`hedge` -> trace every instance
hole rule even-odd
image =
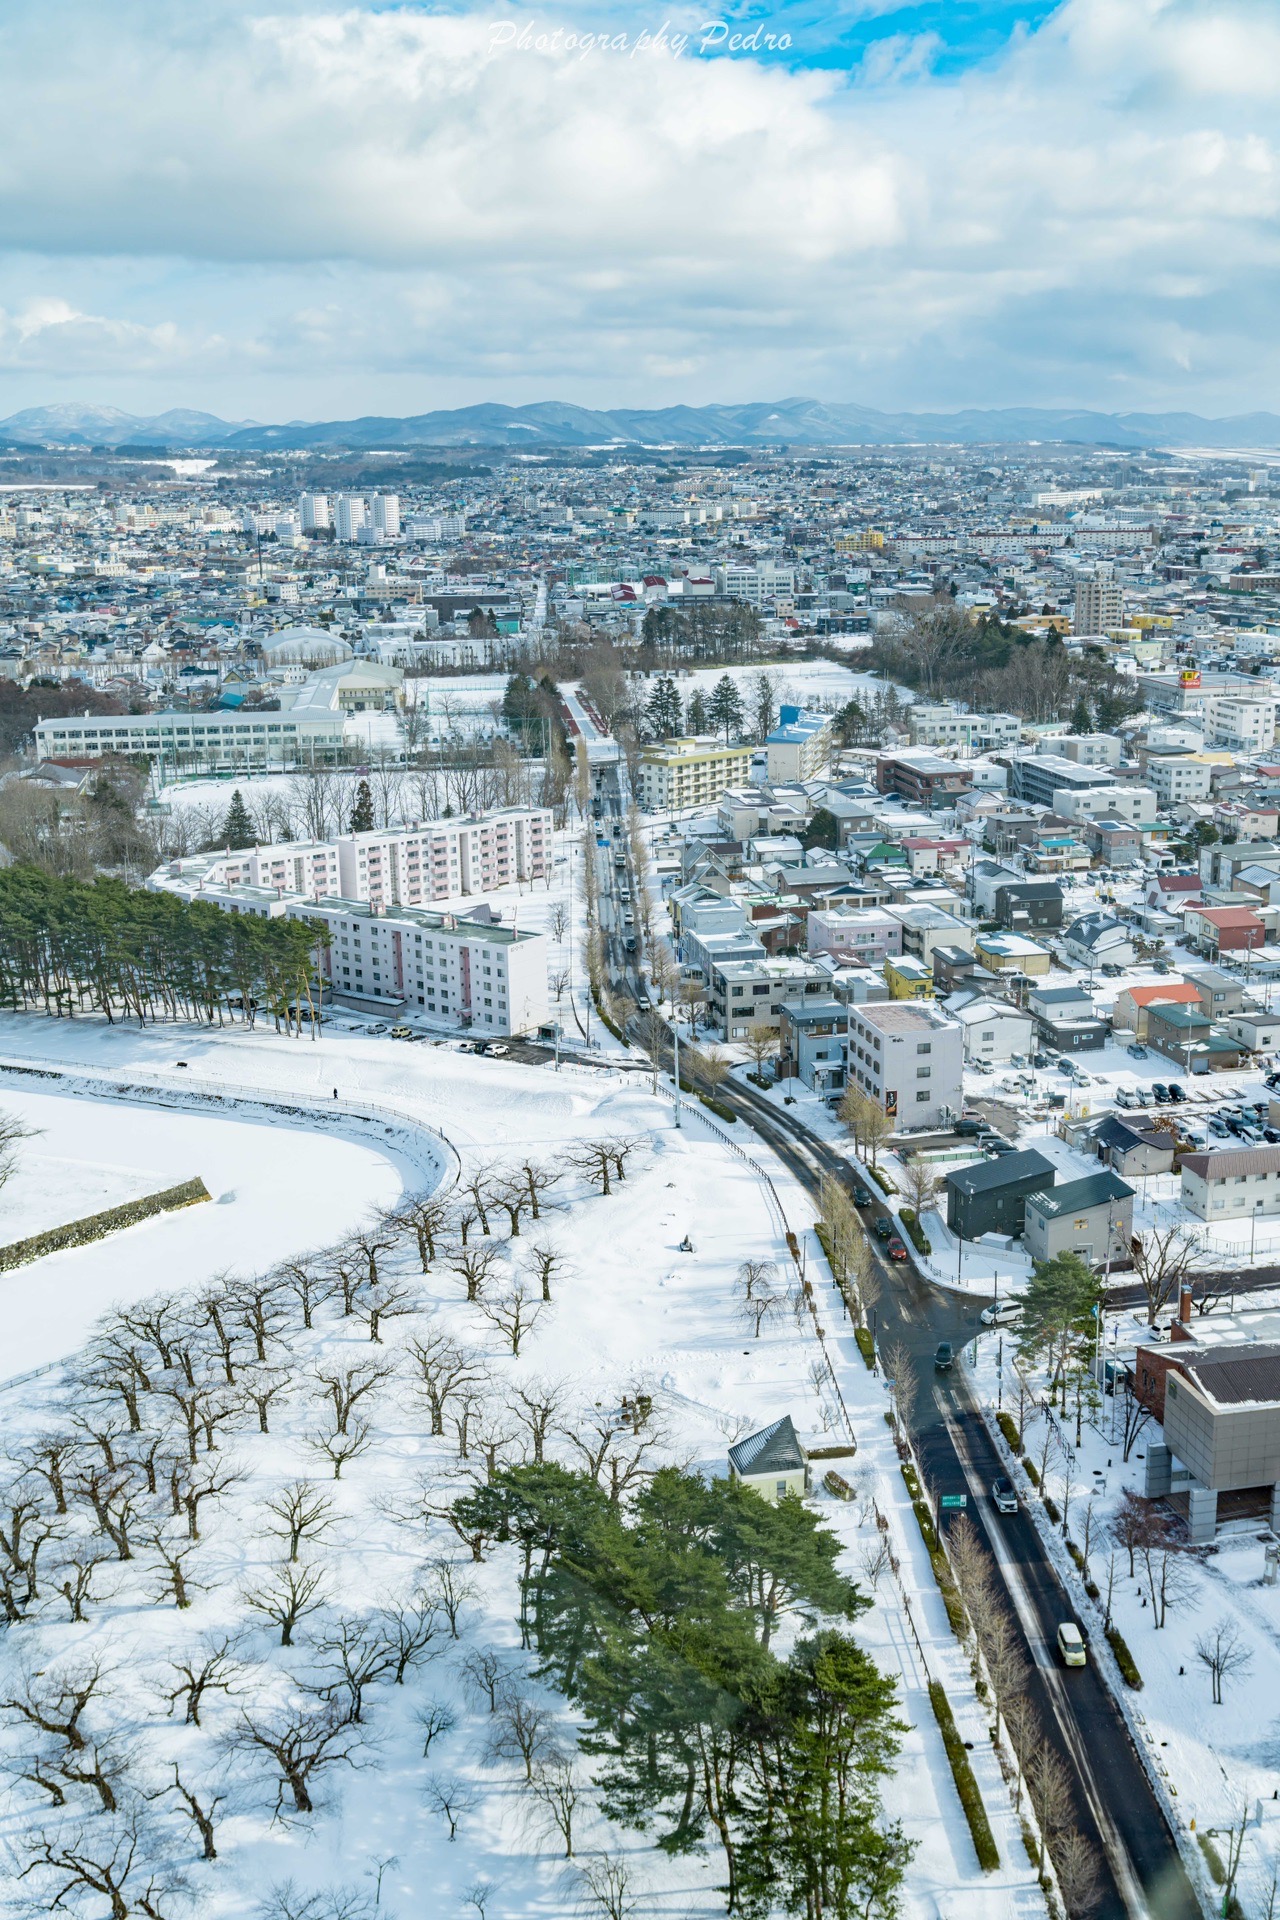
[[[1196,1837],[1207,1866],[1211,1879],[1217,1887],[1225,1884],[1226,1870],[1218,1851],[1207,1834],[1198,1831]]]
[[[924,1497],[914,1467],[910,1461],[902,1461],[901,1471],[911,1497],[913,1509],[953,1633],[962,1641],[968,1630],[967,1616],[948,1561],[941,1547],[931,1511]]]
[[[875,1364],[875,1349],[873,1340],[869,1330],[865,1327],[857,1327],[855,1331],[855,1339],[866,1364],[868,1368],[873,1368]]]
[[[6,1271],[31,1262],[57,1251],[88,1244],[161,1213],[208,1201],[212,1199],[202,1180],[198,1177],[175,1186],[10,1244],[0,1248],[0,1271]]]
[[[929,1684],[929,1696],[942,1737],[959,1798],[967,1819],[979,1865],[985,1871],[994,1871],[1000,1867],[1000,1857],[967,1752],[956,1727],[949,1701],[940,1682],[933,1679]]]
[[[897,1193],[898,1189],[889,1176],[876,1166],[872,1165],[867,1170],[869,1175],[887,1196]]]
[[[1042,1490],[1042,1498],[1044,1506],[1052,1522],[1056,1525],[1060,1523],[1061,1515],[1057,1504],[1050,1495]]]
[[[1117,1628],[1113,1625],[1105,1628],[1105,1636],[1114,1654],[1123,1677],[1128,1685],[1135,1690],[1142,1690],[1143,1681],[1130,1650]]]
[[[1006,1412],[1002,1411],[997,1416],[997,1423],[1009,1447],[1015,1454],[1021,1451],[1021,1435],[1016,1423],[1011,1415]]]
[[[1029,1457],[1023,1456],[1022,1465],[1033,1486],[1039,1489],[1041,1483],[1038,1471]]]
[[[905,1206],[901,1211],[900,1217],[910,1239],[918,1252],[925,1256],[932,1252],[931,1243],[921,1228],[915,1210]]]

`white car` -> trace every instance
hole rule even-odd
[[[995,1326],[1013,1323],[1021,1316],[1022,1306],[1019,1301],[1011,1299],[996,1300],[981,1311],[980,1322],[985,1326]]]
[[[1073,1622],[1066,1622],[1059,1625],[1056,1638],[1059,1653],[1064,1665],[1070,1667],[1084,1667],[1087,1663],[1087,1649],[1079,1627]]]
[[[508,1054],[510,1050],[507,1044],[499,1041],[490,1044],[487,1051],[494,1056],[502,1056]]]

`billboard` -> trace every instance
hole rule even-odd
[[[1200,669],[1193,667],[1181,669],[1180,676],[1180,684],[1183,690],[1192,690],[1201,688],[1201,678]]]

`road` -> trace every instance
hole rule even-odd
[[[912,1414],[917,1450],[935,1494],[965,1493],[968,1513],[987,1541],[1022,1633],[1030,1677],[1027,1685],[1047,1737],[1066,1764],[1071,1786],[1073,1825],[1091,1842],[1098,1857],[1099,1885],[1091,1912],[1101,1920],[1198,1920],[1200,1909],[1175,1842],[1121,1714],[1095,1664],[1067,1672],[1054,1652],[1057,1626],[1075,1611],[1029,1513],[999,1516],[989,1500],[990,1484],[1004,1469],[961,1370],[935,1375],[934,1350],[944,1339],[959,1350],[978,1333],[981,1302],[941,1292],[911,1262],[905,1267],[888,1264],[871,1240],[883,1284],[872,1325],[880,1351],[899,1341],[911,1355],[917,1382]],[[741,1082],[731,1079],[716,1094],[762,1137],[815,1199],[824,1173],[853,1188],[849,1164],[791,1114]],[[602,911],[617,920],[612,859],[600,866]],[[620,816],[615,771],[600,778],[606,819]],[[634,993],[642,978],[620,951],[619,979]],[[670,1048],[659,1040],[664,1065],[670,1064]],[[878,1199],[863,1213],[887,1211]]]

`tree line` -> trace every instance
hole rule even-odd
[[[252,1027],[259,1011],[270,1013],[278,1029],[301,1034],[308,1024],[315,1034],[313,983],[316,949],[329,943],[328,928],[317,922],[233,914],[203,902],[185,902],[170,894],[131,888],[116,879],[100,878],[91,883],[58,878],[30,865],[0,870],[0,1005],[13,1010],[38,1009],[64,1018],[88,1011],[140,1021],[189,1020],[213,1024],[239,1018]]]

